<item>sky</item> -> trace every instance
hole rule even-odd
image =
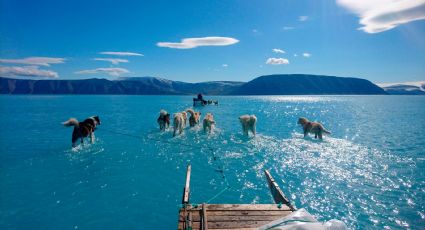
[[[77,0],[69,1],[45,0],[32,1],[24,0],[0,0],[0,77],[40,79],[69,79],[137,77],[150,76],[189,82],[225,80],[230,81],[248,81],[259,76],[271,74],[312,74],[364,78],[376,83],[416,81],[425,80],[425,0],[272,0],[268,1],[260,0],[232,0],[138,1]]]

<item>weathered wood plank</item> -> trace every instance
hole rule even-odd
[[[188,165],[187,167],[186,178],[184,190],[183,195],[182,204],[187,204],[189,203],[190,187],[190,183],[191,169],[191,165]]]
[[[230,211],[232,210],[224,211],[214,211],[208,210],[208,215],[211,216],[284,216],[291,213],[292,212],[288,210],[272,211],[250,211],[242,210]],[[199,210],[191,210],[193,216],[197,214],[195,213],[199,213]],[[180,218],[183,222],[184,218],[183,212],[181,212],[180,214]]]
[[[265,172],[268,184],[272,195],[275,202],[278,203],[284,204],[294,211],[295,209],[290,202],[286,197],[283,192],[268,170],[263,171]]]
[[[279,215],[269,215],[271,216],[265,215],[259,215],[261,216],[253,215],[221,215],[217,216],[211,215],[208,211],[208,222],[216,222],[237,221],[273,221],[290,214],[292,212],[286,212],[285,214]],[[192,221],[195,222],[200,222],[201,220],[201,216],[199,215],[192,215]]]
[[[282,205],[280,209],[277,204],[206,204],[206,208],[210,211],[223,210],[230,210],[234,211],[239,210],[245,210],[249,211],[251,210],[255,210],[262,211],[260,210],[269,211],[270,211],[290,210],[289,206],[283,205]],[[194,207],[189,210],[201,210],[201,206],[199,206],[195,208]]]
[[[270,221],[245,221],[243,222],[210,222],[208,225],[209,229],[231,229],[250,228],[255,228],[259,227],[268,223],[270,223]],[[201,226],[202,226],[201,222],[193,222],[193,229],[202,229]],[[183,225],[180,221],[178,229],[183,229]]]
[[[188,222],[187,226],[188,224],[188,229],[192,229],[193,228],[192,224],[193,226],[193,217],[192,213],[194,212],[189,212],[188,217]]]
[[[208,230],[208,222],[207,211],[205,203],[203,203],[202,206],[201,218],[202,226],[202,230]]]

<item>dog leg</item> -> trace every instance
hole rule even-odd
[[[318,135],[319,139],[322,140],[322,132],[319,132]]]
[[[94,144],[94,138],[95,140],[94,132],[91,132],[90,137],[91,144]]]
[[[256,126],[253,126],[252,129],[253,135],[256,136]]]

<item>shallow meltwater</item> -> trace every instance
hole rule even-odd
[[[36,227],[42,229],[102,229],[106,228],[175,229],[177,225],[177,214],[181,199],[187,165],[192,164],[191,189],[191,203],[273,203],[264,175],[264,170],[269,170],[291,202],[298,208],[304,208],[321,221],[340,219],[352,229],[420,229],[424,227],[425,169],[424,142],[419,131],[425,129],[425,99],[421,97],[355,96],[239,97],[217,97],[221,105],[196,108],[204,115],[208,112],[213,113],[217,124],[212,135],[205,134],[200,126],[185,129],[182,134],[173,138],[171,128],[161,133],[155,122],[160,109],[173,113],[191,107],[190,97],[148,96],[93,96],[21,97],[0,97],[1,103],[11,108],[8,114],[0,114],[0,118],[13,120],[4,124],[0,141],[4,147],[0,155],[2,189],[0,193],[0,229],[22,229]],[[71,116],[83,119],[94,114],[74,105],[74,101],[84,101],[103,121],[96,131],[95,143],[82,145],[72,150],[70,140],[72,130],[63,127],[59,124]],[[312,136],[304,138],[296,121],[300,115],[319,121],[333,133],[318,141]],[[258,119],[256,136],[244,136],[237,117],[243,114],[255,114]],[[32,113],[33,120],[30,124],[20,122],[28,111]],[[398,127],[389,134],[387,127],[396,120]],[[419,120],[423,123],[412,124],[410,120]],[[5,136],[5,130],[16,130]],[[53,119],[46,119],[47,114]]]
[[[208,137],[187,132],[183,137],[169,141],[169,145],[159,151],[165,160],[180,161],[179,168],[186,163],[190,163],[195,167],[203,167],[208,162],[206,174],[223,174],[227,178],[206,177],[211,187],[218,191],[229,186],[229,190],[236,195],[232,200],[236,203],[268,203],[273,202],[268,195],[268,189],[264,184],[264,170],[269,168],[275,176],[286,194],[296,206],[305,208],[322,220],[337,218],[342,220],[352,227],[370,225],[388,228],[399,226],[409,227],[408,223],[400,219],[399,211],[407,206],[415,207],[414,199],[418,194],[408,189],[412,187],[413,170],[404,169],[402,173],[382,174],[390,168],[403,166],[414,167],[415,163],[412,159],[394,156],[376,149],[356,144],[348,140],[329,137],[323,140],[304,138],[301,133],[293,133],[289,139],[281,139],[260,134],[255,137],[248,138],[241,135],[225,135],[218,133]],[[152,135],[148,137],[149,141],[156,140],[158,145],[168,140],[161,140],[161,135]],[[394,201],[394,195],[400,193],[401,188],[408,193]],[[195,159],[200,157],[204,158],[206,162],[202,163],[192,163]],[[194,138],[192,144],[188,144],[188,138]],[[205,202],[205,198],[201,197],[197,202]],[[226,202],[226,199],[217,199],[221,202]],[[361,220],[360,226],[355,224]],[[181,147],[175,151],[176,146]],[[393,210],[385,215],[388,210]]]

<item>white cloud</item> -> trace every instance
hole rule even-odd
[[[108,51],[104,52],[100,52],[99,54],[109,55],[122,56],[144,56],[144,55],[140,53],[128,52],[115,52]]]
[[[288,59],[280,58],[268,58],[266,62],[266,64],[277,65],[284,65],[289,64],[289,60]]]
[[[306,21],[310,18],[307,16],[299,16],[298,20],[299,18],[299,21]]]
[[[89,70],[84,70],[75,72],[75,73],[80,74],[107,74],[113,76],[119,76],[123,74],[129,73],[131,72],[126,69],[122,68],[99,68],[95,69]]]
[[[292,56],[296,57],[299,55],[297,54],[295,54]]]
[[[16,59],[0,59],[0,63],[20,64],[29,65],[35,65],[46,66],[50,66],[50,64],[56,64],[65,63],[63,62],[67,59],[61,58],[41,57],[26,57],[28,58]]]
[[[291,30],[295,29],[295,27],[287,26],[286,26],[281,29],[286,30]]]
[[[227,68],[228,66],[228,64],[223,64],[222,67]]]
[[[253,33],[257,33],[260,32],[256,29],[253,29],[252,31]]]
[[[307,58],[311,57],[312,55],[309,53],[303,53],[302,55]]]
[[[368,33],[377,33],[392,29],[402,24],[417,20],[425,19],[425,0],[349,0],[337,0],[337,3],[351,12],[357,14],[360,18],[359,24],[364,25],[358,29]]]
[[[283,54],[286,52],[284,50],[276,48],[275,48],[271,50],[275,53],[279,53]]]
[[[107,61],[112,63],[110,64],[118,65],[120,63],[128,63],[129,61],[125,59],[111,58],[95,58],[92,60],[103,61]]]
[[[7,77],[35,77],[52,78],[56,78],[58,77],[58,73],[53,71],[47,70],[43,70],[39,69],[39,66],[0,66],[0,76]]]
[[[175,42],[159,42],[158,41],[157,46],[162,47],[174,48],[179,49],[188,49],[195,48],[201,46],[225,46],[234,44],[240,42],[237,39],[228,37],[202,37],[200,38],[186,38],[181,40],[181,42],[173,43]]]

